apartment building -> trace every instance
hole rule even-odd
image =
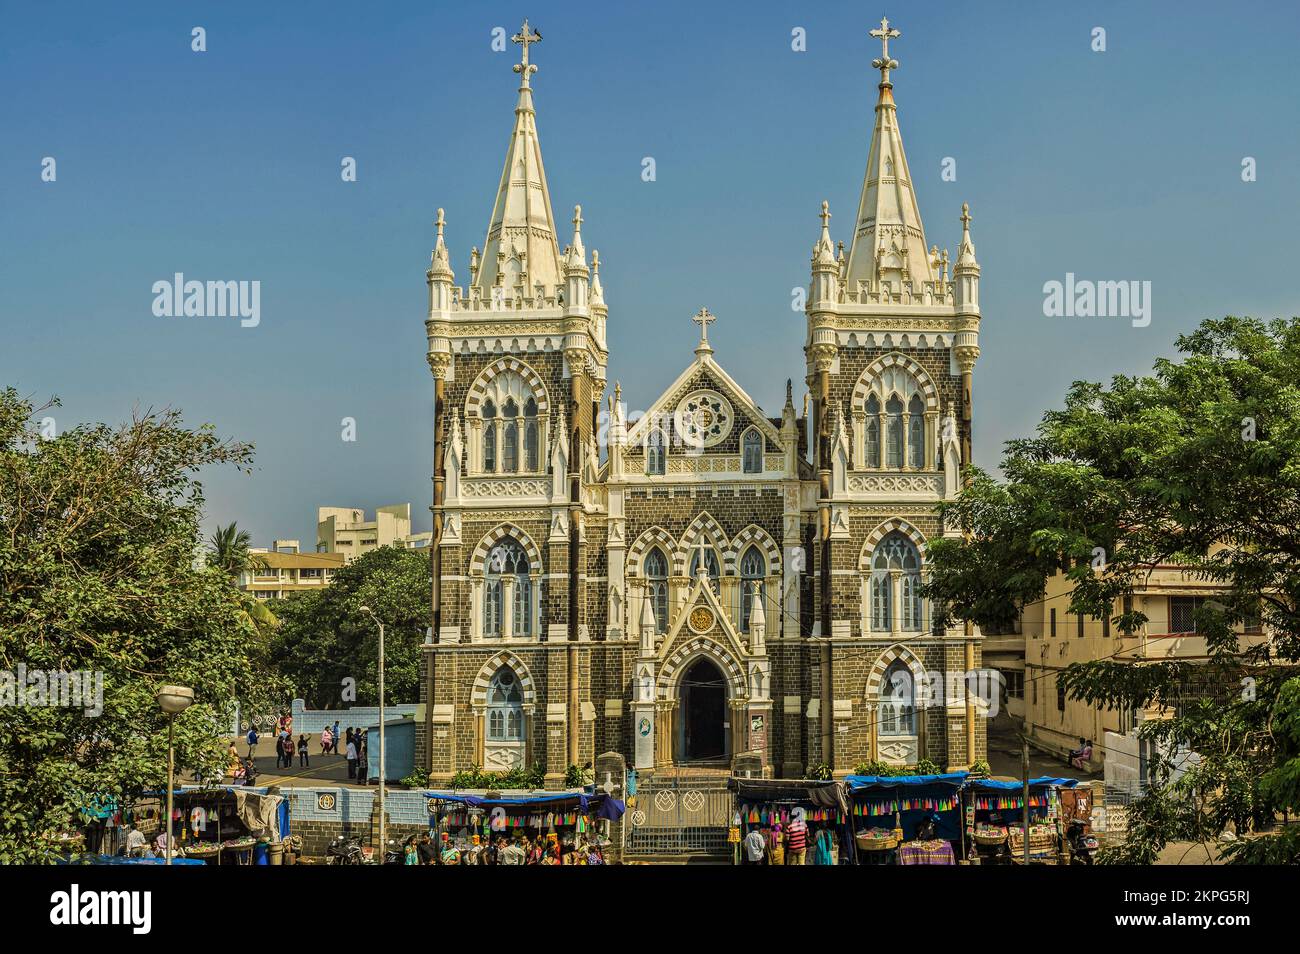
[[[410,503],[376,508],[374,519],[367,520],[363,508],[319,507],[318,512],[317,539],[317,553],[341,555],[346,563],[361,555],[384,546],[396,546],[406,548],[428,547],[431,539],[431,532],[411,534]]]
[[[239,587],[251,593],[259,600],[272,600],[284,598],[292,593],[321,587],[331,582],[334,573],[346,563],[343,555],[335,553],[301,553],[298,540],[275,540],[272,548],[252,548],[253,566],[240,575]]]

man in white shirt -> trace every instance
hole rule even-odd
[[[747,864],[762,864],[766,853],[766,842],[760,830],[754,827],[744,839],[743,844]]]
[[[143,834],[135,825],[131,825],[128,831],[125,844],[126,854],[129,857],[138,857],[143,855],[144,849],[148,842],[146,838]]]

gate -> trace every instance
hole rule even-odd
[[[632,859],[649,857],[725,861],[730,859],[732,849],[726,839],[733,812],[733,796],[727,787],[729,774],[691,775],[670,772],[645,778],[638,787],[635,806],[628,810],[625,855]]]

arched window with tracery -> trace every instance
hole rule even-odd
[[[661,634],[666,632],[668,623],[668,559],[660,548],[655,547],[645,556],[644,571],[647,582],[647,597],[650,601],[654,615],[657,633]]]
[[[877,544],[872,556],[870,586],[870,619],[872,632],[893,632],[896,623],[899,630],[912,632],[921,631],[923,610],[920,592],[921,581],[919,553],[912,541],[899,531],[892,531]]]
[[[873,394],[868,397],[865,407],[866,413],[864,442],[865,452],[865,463],[867,467],[877,468],[881,466],[880,458],[881,450],[881,425],[880,421],[881,405],[877,396]]]
[[[502,409],[504,426],[502,454],[502,469],[504,473],[516,473],[519,469],[519,408],[513,399],[507,399]]]
[[[878,734],[883,737],[916,736],[915,680],[911,671],[901,660],[895,660],[887,669],[882,679],[878,696],[879,709]]]
[[[895,394],[886,403],[886,427],[887,467],[891,469],[900,469],[903,464],[903,447],[904,441],[902,416],[903,412],[903,403]]]
[[[525,465],[527,472],[539,472],[539,446],[538,409],[536,401],[531,396],[525,404],[524,413],[524,431]]]
[[[497,414],[496,407],[493,401],[487,400],[483,406],[481,414],[484,423],[483,430],[483,470],[487,473],[496,473],[497,451]]]
[[[756,587],[758,600],[763,599],[765,585],[764,580],[766,573],[766,560],[757,546],[750,545],[745,551],[741,558],[739,566],[741,581],[741,614],[740,627],[742,632],[750,632],[750,620],[756,595],[752,592]]]
[[[909,415],[908,426],[908,450],[909,466],[914,469],[921,469],[924,465],[924,440],[925,412],[923,403],[918,395],[914,394],[909,401],[908,410]]]
[[[744,434],[742,452],[742,472],[747,473],[761,473],[763,468],[763,437],[756,429],[750,429]]]
[[[524,736],[523,728],[524,724],[523,695],[517,676],[509,666],[502,666],[496,673],[490,683],[487,694],[487,717],[488,739],[492,741],[521,741]]]
[[[666,442],[663,432],[656,428],[647,435],[646,442],[646,450],[645,473],[649,475],[664,475],[666,471]]]
[[[477,431],[471,430],[471,442],[477,440],[478,452],[470,457],[481,461],[483,473],[494,474],[541,473],[545,465],[542,455],[542,438],[548,421],[543,414],[545,396],[537,382],[531,384],[518,370],[499,370],[482,385],[482,401],[475,412],[472,403],[466,410],[467,421],[473,422],[475,413],[481,426]]]
[[[720,591],[720,565],[716,551],[710,547],[703,548],[704,556],[704,566],[708,573],[710,585],[715,594]],[[690,566],[690,579],[695,580],[700,567],[700,548],[693,548]]]
[[[484,633],[488,636],[528,636],[533,634],[531,581],[529,575],[529,562],[522,546],[512,538],[506,536],[488,552],[484,569]],[[509,625],[507,630],[507,612]]]

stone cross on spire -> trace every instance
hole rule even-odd
[[[528,47],[530,43],[540,42],[542,37],[539,31],[531,29],[526,18],[519,33],[512,37],[512,42],[520,44],[522,48],[521,62],[513,67],[514,72],[521,74],[523,87],[529,87],[529,76],[537,71],[537,66],[529,63]]]
[[[444,208],[438,208],[435,222],[437,238],[442,239],[444,234],[445,220]]]
[[[900,31],[891,28],[888,19],[882,17],[880,28],[871,30],[869,35],[881,40],[882,46],[882,55],[872,61],[872,67],[880,70],[882,75],[881,85],[890,85],[889,71],[898,67],[898,62],[890,57],[888,47],[889,39],[901,37]]]
[[[701,338],[699,344],[695,350],[697,355],[711,354],[713,350],[709,344],[707,336],[707,329],[709,324],[717,320],[706,308],[701,308],[699,312],[690,319],[701,326]]]

